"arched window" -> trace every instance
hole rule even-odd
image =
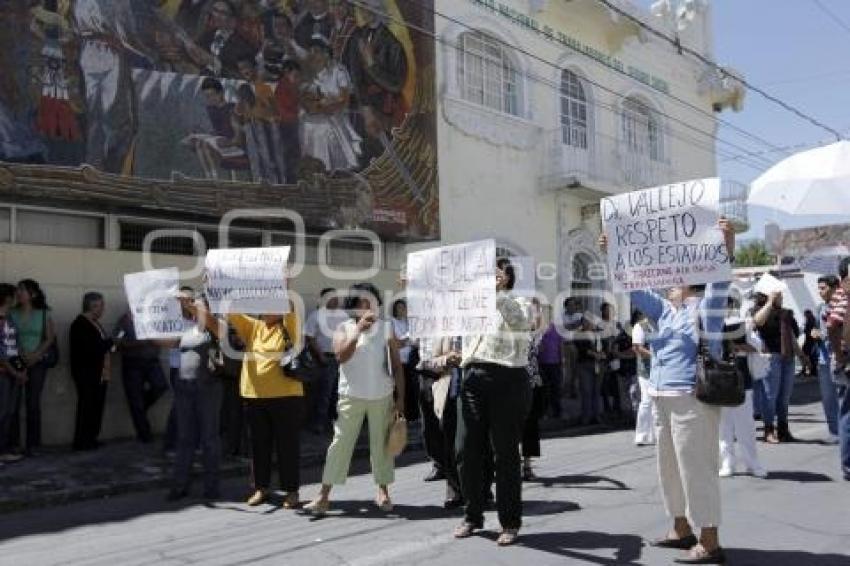
[[[622,117],[623,139],[626,149],[631,153],[638,156],[647,157],[654,161],[663,161],[663,144],[660,120],[656,113],[644,103],[633,98],[628,98],[623,102]]]
[[[519,76],[515,65],[502,43],[493,37],[481,32],[474,31],[461,34],[459,44],[460,48],[458,70],[461,92],[464,99],[511,115],[520,116],[519,103]]]
[[[584,87],[580,78],[573,72],[569,70],[562,70],[560,90],[562,139],[563,144],[587,150],[588,144],[588,115],[587,100]]]

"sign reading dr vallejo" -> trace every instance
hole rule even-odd
[[[408,317],[411,338],[446,336],[462,336],[476,334],[489,334],[495,331],[500,321],[496,307],[496,278],[495,274],[496,248],[494,239],[477,242],[443,247],[407,254],[407,285]]]
[[[604,230],[608,238],[608,264],[615,291],[629,291],[642,289],[692,285],[731,280],[731,259],[726,247],[723,234],[718,227],[720,188],[720,179],[708,178],[650,188],[602,199],[600,204]]]
[[[217,249],[209,250],[205,262],[206,275],[205,286],[211,312],[216,313],[242,313],[265,314],[285,313],[290,311],[285,278],[285,270],[290,252],[290,246],[280,247],[229,249]]]
[[[179,282],[179,272],[177,268],[168,268],[124,275],[124,286],[133,320],[137,340],[174,338],[181,335],[183,328],[183,318],[177,298]]]

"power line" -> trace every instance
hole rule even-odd
[[[824,5],[820,0],[812,0],[816,7],[817,7],[831,19],[840,27],[850,34],[850,24],[847,23],[835,13]]]
[[[761,172],[769,163],[766,159],[763,164],[756,165],[742,161],[751,150],[725,140],[720,139],[716,134],[704,131],[684,120],[659,111],[655,111],[660,115],[702,135],[709,139],[725,144],[743,153],[737,156],[741,162]],[[726,121],[719,118],[714,114],[705,110],[669,93],[660,93],[690,109],[741,133],[779,152],[779,147]],[[451,43],[439,36],[435,32],[405,21],[386,13],[380,12],[381,16],[431,37],[437,42],[459,51],[463,50],[460,46]],[[525,49],[508,43],[498,37],[488,36],[494,41],[508,49],[525,55],[557,70],[562,70],[561,66]],[[473,32],[480,31],[462,21],[447,15],[416,0],[407,0],[412,4],[416,5],[426,11]],[[601,90],[620,98],[623,94],[586,76],[581,79]],[[559,92],[561,87],[544,78],[535,76],[530,72],[525,72],[526,77],[551,87]],[[607,70],[621,74],[632,81],[637,80],[624,71],[603,66]],[[599,63],[582,51],[570,45],[566,46],[597,64]],[[372,9],[356,0],[352,2],[368,11]],[[684,140],[694,145],[693,140]],[[711,148],[712,153],[716,149]]]
[[[696,51],[683,45],[677,38],[671,37],[626,11],[608,0],[597,0],[609,9],[633,22],[643,29],[668,42],[681,52],[686,53],[696,58],[703,63],[719,71],[722,76],[730,76],[725,68]],[[839,131],[825,124],[819,120],[803,112],[794,106],[774,96],[762,89],[752,84],[743,78],[731,77],[739,82],[748,89],[757,93],[767,100],[781,107],[802,119],[830,133],[840,141],[843,137]]]

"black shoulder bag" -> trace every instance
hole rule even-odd
[[[311,381],[316,373],[317,369],[317,365],[306,344],[299,352],[289,333],[284,324],[280,324],[284,339],[284,346],[280,362],[281,367],[286,375],[303,383]]]
[[[722,360],[715,360],[710,354],[707,342],[704,335],[701,319],[698,315],[698,327],[699,341],[697,357],[696,398],[705,404],[726,407],[737,407],[745,402],[745,389],[744,376],[740,371],[734,355],[734,347],[724,339]]]

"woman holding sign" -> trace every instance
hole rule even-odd
[[[257,506],[267,501],[270,492],[272,468],[272,451],[276,450],[279,479],[285,497],[283,506],[286,510],[296,508],[299,503],[300,473],[300,433],[305,411],[303,384],[294,377],[286,374],[280,363],[288,342],[300,344],[300,322],[295,312],[284,314],[265,314],[258,318],[242,314],[227,314],[227,320],[245,346],[240,381],[240,392],[243,399],[252,442],[252,462],[254,493],[246,503],[251,506]],[[219,336],[227,336],[227,326],[207,313],[202,305],[198,304],[198,317]]]
[[[458,434],[458,461],[462,490],[467,500],[464,520],[454,531],[454,538],[467,538],[483,526],[487,476],[486,470],[490,463],[489,448],[492,444],[496,473],[496,497],[499,520],[503,529],[497,541],[500,546],[508,546],[516,541],[522,520],[520,443],[526,418],[531,404],[532,392],[527,370],[531,325],[529,302],[511,294],[515,281],[514,268],[506,258],[497,260],[496,273],[497,308],[500,321],[495,334],[466,336],[463,341],[461,368],[465,369],[459,397],[462,426]]]
[[[698,365],[698,346],[702,338],[706,340],[710,356],[716,360],[722,359],[722,340],[729,281],[704,285],[668,288],[666,299],[653,291],[645,290],[629,293],[633,308],[638,308],[657,329],[651,345],[652,361],[648,391],[655,401],[657,413],[656,419],[658,472],[665,508],[675,524],[666,536],[651,543],[658,547],[685,550],[685,554],[674,561],[686,564],[721,564],[726,560],[719,542],[718,529],[720,521],[719,444],[720,406],[704,404],[695,396]],[[722,218],[719,222],[729,256],[734,253],[735,235],[729,222]],[[608,242],[604,233],[600,238],[600,246],[606,253]],[[702,529],[698,540],[691,527]]]
[[[340,365],[338,412],[333,440],[327,452],[320,494],[304,509],[317,517],[326,514],[330,506],[329,496],[333,486],[345,484],[354,449],[365,417],[369,420],[370,459],[374,480],[378,487],[375,503],[382,512],[389,512],[393,509],[387,486],[394,481],[394,462],[386,447],[388,431],[394,419],[403,416],[405,379],[399,355],[399,346],[390,322],[379,320],[378,313],[381,303],[378,290],[369,283],[352,285],[347,307],[354,319],[341,323],[334,335],[334,350]]]

